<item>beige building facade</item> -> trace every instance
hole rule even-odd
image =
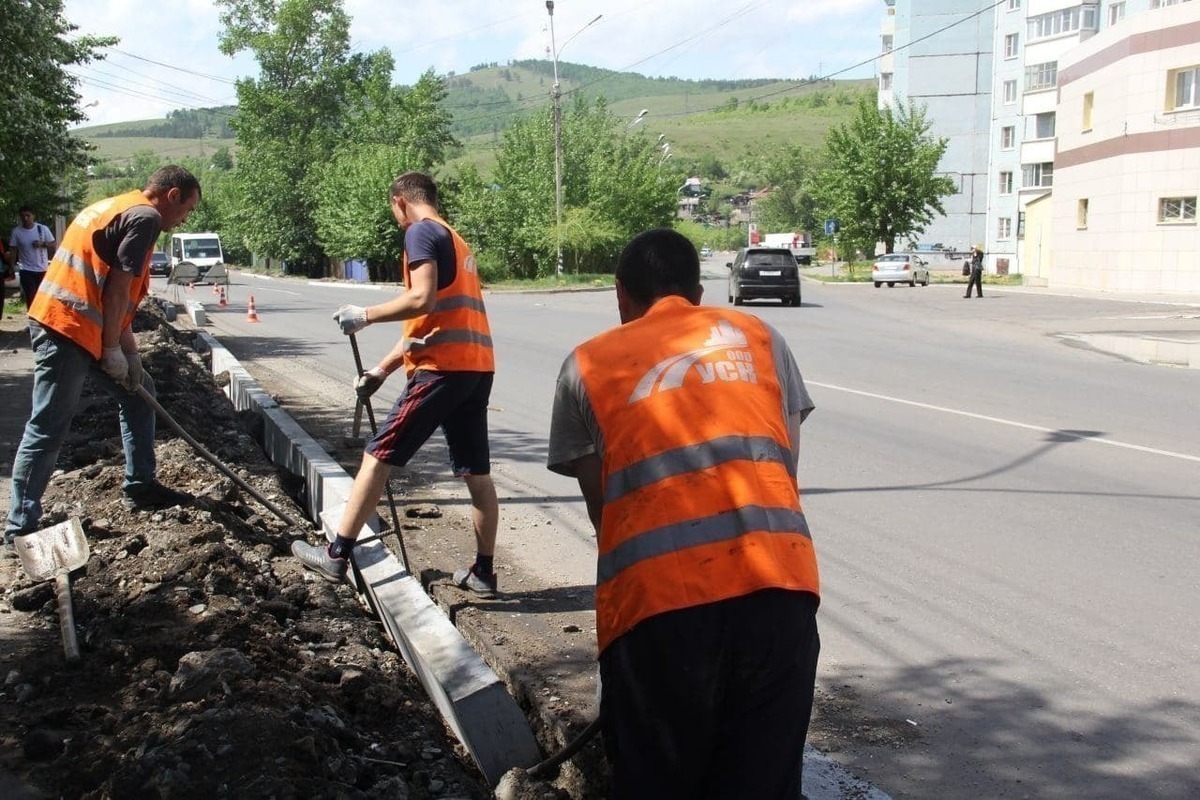
[[[1057,136],[1049,226],[1035,208],[1025,220],[1025,273],[1048,285],[1125,292],[1200,293],[1200,228],[1196,209],[1200,190],[1200,2],[1186,2],[1132,15],[1103,30],[1060,57],[1058,64]],[[1028,241],[1036,227],[1039,241]]]

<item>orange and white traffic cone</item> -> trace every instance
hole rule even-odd
[[[194,284],[193,282],[189,282],[187,286],[187,290],[190,292],[194,292]]]
[[[260,321],[257,314],[253,295],[249,295],[249,299],[248,312],[246,321],[250,323],[257,323]]]
[[[219,290],[220,299],[218,305],[221,307],[226,307],[228,304],[224,287],[221,287]]]
[[[214,283],[213,286],[213,293],[214,295],[218,295],[222,292],[218,284]]]

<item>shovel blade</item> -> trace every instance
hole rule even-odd
[[[70,571],[86,565],[91,553],[79,520],[72,518],[64,522],[32,533],[15,536],[14,545],[26,574],[34,581],[53,579],[60,569]]]

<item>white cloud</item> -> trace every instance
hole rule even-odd
[[[876,0],[612,0],[603,4],[557,0],[554,15],[554,33],[561,60],[651,75],[699,79],[798,78],[831,73],[876,55],[884,5]],[[65,15],[86,34],[119,36],[121,41],[105,60],[80,69],[82,103],[100,102],[86,111],[92,124],[158,117],[173,109],[232,103],[236,97],[231,80],[256,74],[256,64],[247,53],[231,59],[218,52],[219,10],[205,0],[188,0],[165,6],[158,0],[65,0]],[[396,81],[409,84],[426,70],[464,72],[477,63],[546,57],[550,39],[545,1],[444,0],[437,4],[375,0],[346,0],[354,50],[390,49],[396,61]],[[874,70],[867,64],[847,77],[868,77]],[[589,27],[588,22],[602,12],[602,19]]]

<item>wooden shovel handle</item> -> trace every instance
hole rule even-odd
[[[80,661],[80,651],[75,628],[69,574],[67,570],[61,568],[56,574],[56,593],[60,626],[65,655],[68,663],[74,663]]]

